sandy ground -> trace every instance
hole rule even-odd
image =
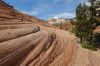
[[[27,25],[27,29],[26,27],[14,29],[1,29],[0,32],[0,50],[0,66],[100,66],[100,54],[98,52],[85,49],[81,47],[80,46],[77,41],[76,37],[72,34],[71,33],[66,31],[53,28],[42,26],[40,26],[40,31],[38,31],[38,29],[31,26],[31,27],[26,24],[25,23],[25,27]],[[8,26],[9,26],[8,23],[2,23],[3,25]],[[22,24],[17,24],[17,27],[18,26],[22,26]],[[12,26],[16,26],[16,25],[14,25]],[[0,26],[1,28],[1,24]]]

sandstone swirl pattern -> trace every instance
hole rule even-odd
[[[100,66],[100,62],[99,64],[100,58],[100,54],[96,52],[91,51],[86,49],[84,49],[79,46],[78,45],[77,40],[75,36],[69,32],[61,30],[56,29],[54,28],[50,28],[42,26],[40,26],[41,30],[39,32],[37,27],[26,27],[28,28],[22,27],[24,28],[6,29],[0,30],[0,48],[0,66]]]

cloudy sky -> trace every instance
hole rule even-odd
[[[37,17],[41,19],[47,20],[48,18],[55,17],[70,18],[74,18],[75,16],[75,12],[76,6],[80,3],[85,3],[88,1],[86,0],[6,0],[4,1],[12,5],[18,10],[22,11],[24,13],[32,15]]]

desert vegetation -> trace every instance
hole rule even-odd
[[[76,36],[80,38],[80,42],[81,42],[83,47],[86,48],[93,49],[91,50],[96,50],[96,43],[93,42],[94,39],[96,34],[95,35],[94,31],[99,24],[99,23],[96,19],[96,17],[100,17],[99,16],[95,14],[99,13],[96,11],[97,6],[96,8],[95,2],[97,1],[93,0],[89,0],[90,4],[88,7],[86,4],[80,4],[77,6],[76,13],[76,18],[77,22],[76,20],[75,32]]]
[[[100,22],[99,18],[100,20],[100,15],[99,10],[100,12],[99,8],[100,2],[95,0],[88,0],[89,5],[88,5],[84,3],[78,5],[76,9],[76,17],[75,18],[70,20],[70,22],[63,22],[65,23],[61,22],[60,23],[58,22],[57,24],[57,22],[52,25],[59,27],[61,29],[72,32],[73,33],[78,37],[80,38],[80,42],[82,46],[82,47],[94,50],[97,50],[97,45],[96,47],[97,44],[93,41],[96,41],[97,33],[99,37],[99,33],[100,31],[99,32],[100,26]],[[97,38],[99,39],[100,39],[100,38]]]

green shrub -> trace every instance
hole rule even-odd
[[[82,46],[84,48],[85,48],[96,51],[98,49],[96,47],[91,44],[87,43],[83,43]]]

